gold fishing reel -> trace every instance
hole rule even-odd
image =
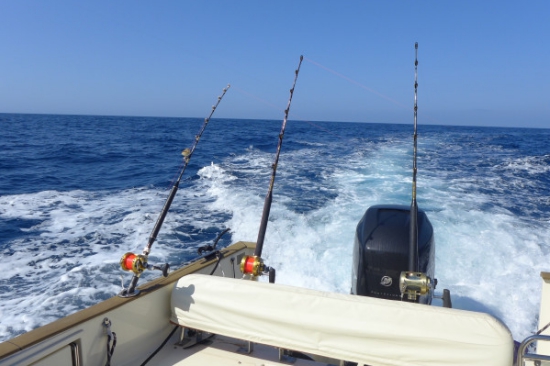
[[[135,254],[130,252],[126,252],[122,257],[120,261],[121,268],[126,271],[132,271],[134,274],[139,275],[147,268],[147,260],[146,256],[139,254]]]
[[[432,282],[430,278],[425,273],[419,272],[405,272],[405,271],[400,274],[399,286],[401,293],[402,298],[406,293],[408,300],[416,301],[417,297],[419,296],[428,294],[432,288]]]
[[[262,258],[255,256],[244,256],[240,263],[240,269],[242,273],[255,276],[260,276],[264,272],[265,266]]]
[[[240,263],[240,269],[243,274],[252,276],[253,280],[262,275],[268,275],[269,279],[269,283],[275,283],[276,272],[275,268],[265,265],[262,258],[254,255],[255,256],[244,256]]]

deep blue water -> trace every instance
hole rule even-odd
[[[117,262],[125,251],[141,251],[182,165],[181,150],[190,147],[203,122],[202,118],[157,118],[0,114],[0,340],[5,340],[118,293],[121,273],[126,282],[130,276],[121,272]],[[442,288],[450,288],[456,307],[489,312],[506,322],[518,340],[536,328],[541,270],[550,270],[550,130],[419,125],[418,200],[434,224],[436,239],[436,275]],[[355,226],[368,206],[378,203],[410,204],[412,165],[412,125],[288,121],[274,191],[274,200],[264,251],[266,261],[278,269],[278,282],[331,291],[349,292],[351,277],[351,251]],[[255,241],[282,121],[212,119],[197,147],[162,231],[153,247],[151,261],[168,261],[175,267],[195,256],[196,247],[210,242],[226,227],[233,229],[219,243],[224,246],[238,240]]]

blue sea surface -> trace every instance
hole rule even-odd
[[[122,280],[127,283],[131,276],[119,269],[119,259],[124,252],[142,250],[182,165],[181,150],[191,146],[203,123],[203,118],[169,118],[0,114],[0,342],[118,294]],[[435,228],[437,289],[450,288],[455,307],[489,313],[501,319],[518,340],[536,329],[539,303],[540,271],[550,270],[550,129],[463,127],[420,125],[418,143],[418,203],[427,213]],[[277,269],[279,283],[345,293],[350,291],[354,228],[368,206],[379,203],[410,204],[412,173],[412,125],[288,121],[277,173],[273,202],[264,249],[265,262]],[[218,245],[226,246],[238,240],[255,241],[282,121],[260,120],[211,119],[195,151],[168,216],[151,253],[150,262],[169,262],[174,269],[196,256],[197,247],[211,243],[224,228],[231,228]],[[148,272],[144,279],[157,277],[159,272]]]

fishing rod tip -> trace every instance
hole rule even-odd
[[[302,54],[300,57],[300,61],[302,61],[304,57]]]
[[[415,49],[418,49],[418,42],[415,42]]]

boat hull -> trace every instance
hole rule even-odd
[[[11,365],[28,365],[36,363],[46,365],[104,365],[107,359],[106,352],[107,335],[103,322],[106,317],[111,321],[111,330],[116,333],[118,340],[112,361],[112,365],[141,364],[168,335],[173,327],[169,325],[170,315],[170,298],[175,283],[182,277],[192,273],[210,274],[217,261],[217,257],[209,258],[203,257],[164,277],[153,280],[139,287],[140,293],[137,297],[125,298],[115,296],[98,304],[75,313],[0,344],[0,366]],[[253,254],[255,244],[247,242],[238,242],[221,251],[223,258],[217,268],[215,275],[229,274],[233,277],[234,269],[236,277],[243,277],[238,265],[240,257]]]

